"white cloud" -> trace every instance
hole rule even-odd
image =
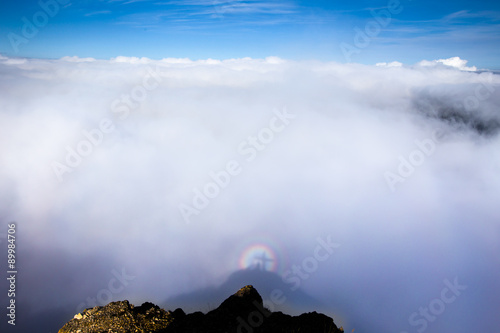
[[[457,331],[459,327],[478,327],[479,332],[496,321],[483,309],[498,308],[500,297],[484,297],[484,289],[497,296],[498,273],[500,172],[499,137],[500,78],[495,74],[470,72],[465,60],[454,58],[408,66],[395,62],[379,66],[293,61],[277,58],[212,60],[162,59],[119,57],[109,60],[69,57],[54,60],[0,58],[0,185],[0,209],[4,220],[16,220],[21,227],[24,244],[64,280],[51,288],[51,298],[71,307],[103,288],[112,269],[125,268],[137,277],[118,299],[161,301],[173,293],[215,283],[236,268],[242,242],[267,238],[280,245],[289,267],[310,255],[318,236],[329,235],[342,246],[335,257],[321,265],[302,286],[333,307],[331,312],[344,311],[346,320],[361,328],[365,319],[374,331],[408,331],[408,316],[440,294],[442,281],[458,276],[469,288],[428,331]],[[211,172],[219,173],[234,159],[243,169],[187,226],[179,211],[179,203],[192,204],[194,192],[212,181]],[[59,182],[51,164],[55,161],[66,164],[69,150],[92,151]],[[24,267],[26,295],[43,294],[35,280],[45,265],[32,259]],[[396,184],[393,194],[384,175],[401,169],[401,159],[415,161],[409,176]],[[100,258],[87,276],[68,262],[92,262],[89,258]],[[271,119],[284,107],[295,117],[285,126]],[[101,136],[96,132],[107,118],[115,128]],[[422,142],[434,141],[435,148],[430,154],[419,153]],[[52,263],[53,253],[61,253],[61,264]],[[264,142],[243,153],[260,136]],[[32,298],[21,300],[37,307]],[[256,159],[248,161],[251,150]]]
[[[115,58],[113,58],[110,60],[119,63],[139,64],[147,64],[151,62],[151,60],[145,57],[137,58],[139,57],[131,57],[119,56]]]
[[[94,58],[89,57],[85,58],[81,58],[76,56],[66,56],[61,58],[62,61],[73,62],[93,62],[97,60]]]
[[[466,66],[468,61],[463,59],[461,59],[458,57],[451,57],[453,58],[435,60],[431,61],[424,60],[418,63],[418,65],[427,67],[432,66],[440,65],[440,64],[451,67],[459,69],[465,71],[477,71],[477,68],[475,66],[469,67]]]
[[[394,61],[389,63],[385,62],[377,63],[376,66],[383,67],[402,67],[403,65],[402,63],[397,61]]]

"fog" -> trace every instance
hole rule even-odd
[[[227,276],[254,260],[245,251],[256,245],[255,254],[267,251],[274,263],[269,269],[280,275],[290,288],[297,282],[302,290],[326,304],[324,311],[349,332],[495,332],[499,331],[500,282],[500,112],[500,76],[487,71],[481,71],[459,58],[428,60],[415,64],[383,63],[372,66],[309,61],[296,62],[278,58],[213,60],[118,58],[107,60],[71,57],[51,60],[0,57],[0,203],[2,259],[6,256],[7,223],[16,221],[18,279],[16,304],[24,315],[16,319],[27,326],[30,317],[63,308],[72,315],[91,305],[87,298],[96,298],[98,303],[127,299],[138,305],[147,300],[158,304],[170,297],[223,283]],[[336,244],[321,252],[321,261],[317,251],[320,240]],[[56,332],[58,323],[45,330]]]

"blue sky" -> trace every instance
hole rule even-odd
[[[0,53],[7,56],[54,58],[69,56],[91,57],[107,59],[121,55],[160,59],[168,57],[187,57],[192,59],[258,57],[277,56],[289,59],[313,59],[372,64],[397,60],[406,63],[458,56],[481,68],[500,68],[500,3],[493,1],[452,1],[402,0],[391,15],[390,22],[382,27],[375,17],[391,5],[391,1],[254,1],[202,0],[169,1],[163,0],[86,0],[82,1],[56,0],[3,2],[0,9]],[[373,36],[360,47],[355,46],[356,34],[372,26]],[[27,37],[22,32],[27,22],[39,24],[38,31]],[[346,56],[340,45],[351,45],[359,51]],[[49,4],[49,15],[44,14],[41,3]]]

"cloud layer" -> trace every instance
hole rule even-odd
[[[394,63],[375,66],[314,62],[294,62],[278,58],[213,60],[118,58],[107,60],[67,57],[55,61],[0,57],[0,211],[3,222],[17,221],[20,240],[22,289],[19,297],[34,313],[49,305],[76,308],[109,287],[110,280],[123,270],[133,278],[122,288],[113,283],[112,299],[161,302],[166,297],[217,283],[237,268],[243,244],[268,243],[280,249],[281,274],[313,254],[318,237],[329,235],[339,246],[334,256],[323,262],[300,284],[307,292],[323,300],[342,326],[362,332],[397,332],[490,331],[499,324],[492,310],[499,308],[500,178],[499,134],[500,78],[489,72],[477,72],[459,57],[407,65]],[[466,288],[450,303],[435,301],[455,278]],[[432,320],[418,311],[430,305]]]

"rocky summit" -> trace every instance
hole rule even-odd
[[[306,332],[332,333],[343,332],[342,328],[338,329],[332,318],[315,312],[294,316],[287,315],[280,312],[272,312],[264,307],[262,298],[253,286],[245,286],[229,297],[217,308],[205,314],[198,312],[187,314],[180,308],[173,311],[166,311],[153,304],[148,302],[136,307],[127,301],[112,302],[105,306],[99,306],[85,310],[81,313],[77,314],[59,330],[59,333],[167,333],[187,332],[222,333],[220,332],[253,333]]]

